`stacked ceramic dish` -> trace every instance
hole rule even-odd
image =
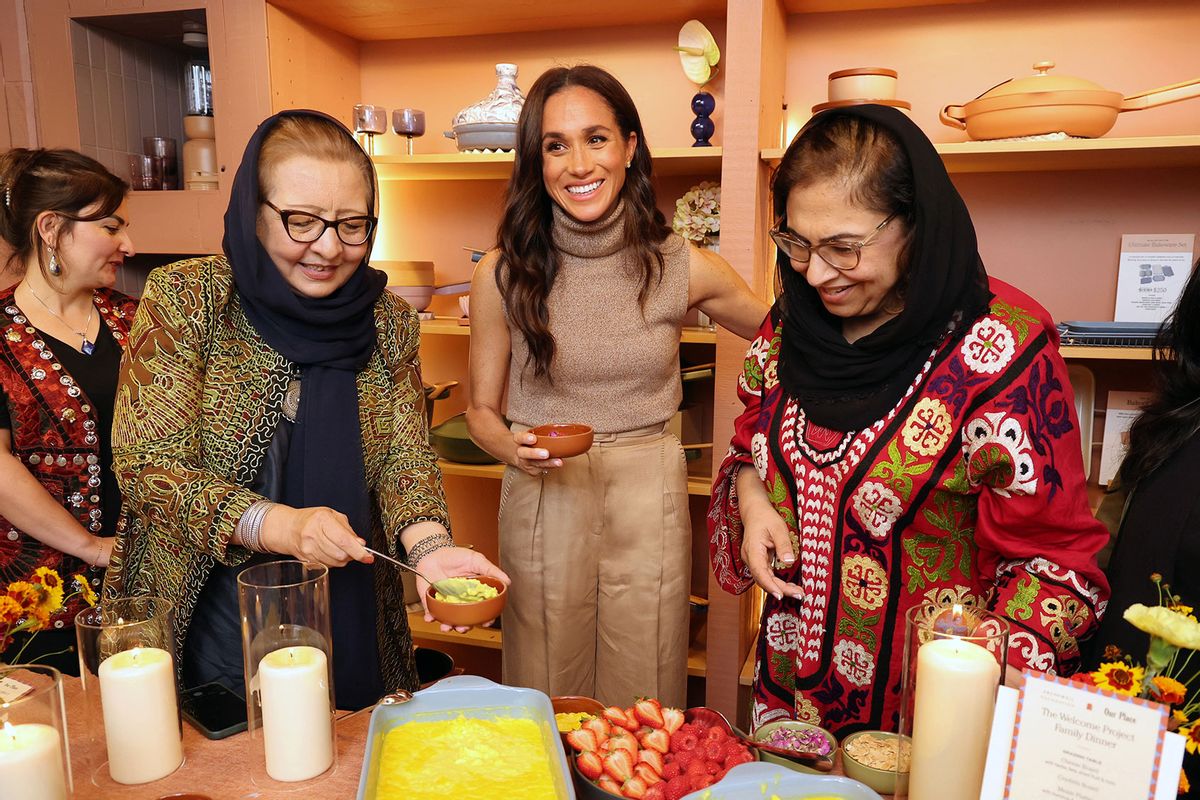
[[[811,113],[815,114],[825,110],[863,104],[885,105],[902,109],[906,111],[911,110],[911,103],[896,99],[898,76],[897,70],[881,67],[862,67],[836,71],[828,75],[828,101],[813,106]]]
[[[389,290],[401,296],[417,311],[423,311],[427,309],[434,293],[434,263],[430,261],[374,261],[371,266],[386,273],[388,277],[387,285]]]

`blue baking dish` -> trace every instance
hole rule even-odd
[[[357,800],[375,800],[383,738],[391,730],[409,721],[436,721],[457,718],[460,714],[469,718],[493,719],[500,716],[531,719],[537,722],[542,732],[545,749],[552,761],[551,769],[559,800],[576,800],[563,745],[558,733],[550,698],[536,690],[505,686],[477,676],[457,676],[442,680],[430,687],[417,692],[406,702],[382,703],[374,708],[371,715],[357,796]]]
[[[729,771],[722,780],[708,788],[684,796],[682,800],[769,800],[773,795],[803,798],[813,796],[834,796],[848,800],[881,800],[880,795],[858,781],[839,776],[804,774],[776,764],[764,762],[752,762],[738,765]]]

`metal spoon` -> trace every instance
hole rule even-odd
[[[470,597],[464,578],[449,578],[438,581],[432,581],[417,570],[407,564],[388,555],[364,546],[367,552],[396,566],[413,573],[425,580],[438,592],[444,595],[451,596],[462,599],[466,602],[474,602]]]

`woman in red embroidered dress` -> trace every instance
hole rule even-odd
[[[52,568],[67,582],[80,573],[97,588],[110,555],[121,502],[119,490],[111,472],[110,429],[120,358],[135,310],[135,301],[112,289],[124,258],[134,255],[124,203],[129,186],[92,159],[72,151],[12,149],[0,157],[0,234],[11,249],[6,266],[24,272],[19,284],[0,292],[0,583],[41,580],[38,568]],[[38,660],[78,675],[72,621],[82,602],[78,596],[55,615],[22,653],[22,661]],[[11,651],[19,652],[25,641],[17,641]]]
[[[931,143],[904,114],[887,107],[866,105],[819,114],[788,148],[773,185],[781,295],[749,351],[738,390],[746,406],[715,484],[710,514],[710,555],[717,579],[728,592],[742,592],[756,582],[767,592],[756,659],[752,727],[785,717],[818,723],[840,735],[864,728],[896,729],[905,613],[912,606],[957,602],[991,609],[1011,620],[1010,680],[1021,667],[1068,675],[1079,656],[1078,639],[1093,632],[1109,591],[1094,558],[1108,536],[1089,512],[1072,398],[1051,318],[1032,299],[985,274],[969,215]]]

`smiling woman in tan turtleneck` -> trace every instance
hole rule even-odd
[[[472,438],[507,465],[500,507],[501,562],[513,580],[504,619],[504,681],[559,695],[593,696],[608,704],[628,705],[643,694],[680,707],[685,702],[690,556],[690,526],[684,457],[679,441],[664,429],[680,404],[679,341],[684,314],[695,307],[744,338],[754,332],[768,309],[720,257],[697,249],[672,232],[655,204],[650,155],[635,106],[620,82],[598,67],[550,69],[532,86],[519,121],[518,150],[497,249],[482,261],[472,283],[471,405],[467,413]],[[591,451],[571,459],[550,459],[527,429],[551,421],[589,424],[597,431]],[[501,414],[506,390],[509,427]]]

